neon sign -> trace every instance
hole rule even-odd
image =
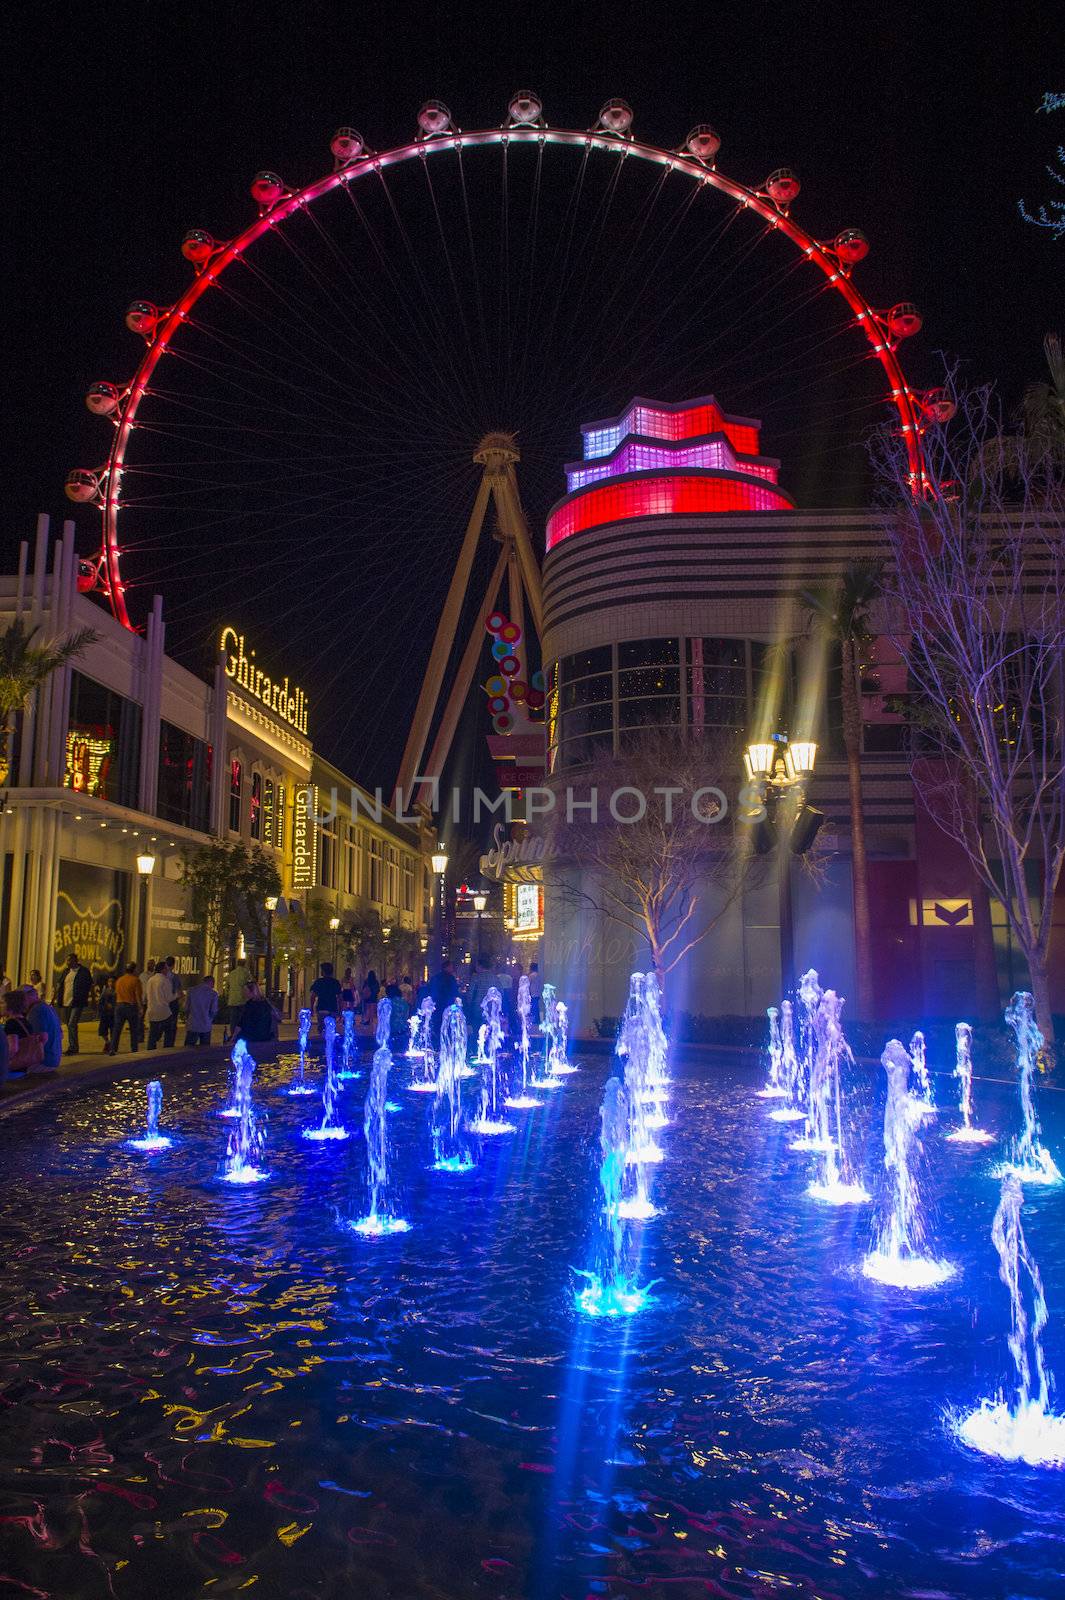
[[[247,650],[245,636],[228,625],[222,629],[219,646],[224,658],[224,669],[227,677],[237,683],[250,695],[264,705],[276,716],[304,735],[308,729],[307,702],[303,690],[290,688],[288,675],[282,680],[274,680],[255,663],[255,649]]]
[[[317,813],[317,789],[312,786],[302,786],[295,789],[293,805],[293,860],[292,881],[294,887],[311,887],[315,881],[316,857],[316,836],[315,817]]]

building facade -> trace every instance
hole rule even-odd
[[[341,895],[345,905],[362,901],[332,880],[350,858],[347,832],[335,856],[321,840],[338,823],[318,820],[315,791],[326,788],[350,797],[353,780],[323,766],[312,748],[306,692],[268,673],[268,641],[253,642],[223,620],[218,625],[218,657],[211,681],[202,680],[166,654],[162,601],[156,597],[143,635],[124,628],[78,589],[73,524],[52,545],[47,518],[41,517],[33,550],[23,544],[18,574],[0,580],[0,627],[20,618],[50,641],[90,627],[98,636],[75,661],[57,670],[17,717],[4,761],[0,837],[3,877],[0,905],[0,955],[6,975],[19,982],[38,969],[47,983],[72,948],[96,973],[113,972],[129,961],[174,954],[184,976],[201,971],[205,953],[181,878],[182,854],[214,839],[237,841],[271,855],[280,876],[287,911],[302,919],[321,895]],[[399,875],[394,904],[380,903],[415,940],[427,933],[428,840],[382,807],[371,831],[388,873],[380,888],[392,892],[392,866]]]
[[[790,858],[797,970],[814,967],[843,994],[854,994],[850,805],[842,740],[840,668],[811,631],[801,593],[836,580],[855,560],[884,559],[888,553],[879,520],[871,511],[797,511],[776,483],[778,463],[759,454],[757,421],[728,416],[712,397],[673,406],[636,399],[622,415],[584,428],[585,459],[567,467],[569,491],[549,514],[544,575],[544,661],[551,674],[548,728],[549,763],[554,782],[591,770],[602,756],[621,756],[645,729],[669,726],[697,736],[724,730],[763,739],[778,729],[818,743],[809,801],[825,813],[816,879]],[[910,775],[909,728],[886,707],[886,696],[906,691],[905,675],[886,636],[876,639],[877,692],[863,695],[862,781],[873,920],[876,1014],[881,1017],[951,1016],[972,1003],[975,941],[980,917],[991,918],[1003,995],[1025,979],[1002,912],[981,894],[965,856],[924,811]],[[759,1012],[779,999],[781,967],[777,885],[759,874],[670,980],[676,1005],[692,1013]],[[547,864],[547,967],[563,973],[583,1027],[597,1016],[618,1014],[630,965],[647,959],[624,930],[581,907],[579,867]],[[744,780],[739,771],[715,779],[733,797]]]

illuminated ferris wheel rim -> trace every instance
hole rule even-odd
[[[354,129],[340,128],[330,144],[337,162],[331,173],[293,189],[274,173],[259,172],[250,188],[260,207],[258,216],[232,240],[220,242],[198,228],[188,232],[181,248],[196,274],[173,305],[163,308],[135,301],[127,314],[127,324],[145,336],[148,347],[128,386],[102,382],[92,385],[85,399],[90,410],[113,421],[116,433],[105,465],[96,471],[76,468],[67,478],[66,492],[74,502],[98,504],[103,520],[101,549],[91,561],[83,561],[79,587],[105,594],[117,621],[131,629],[121,574],[118,532],[122,476],[129,441],[152,375],[193,308],[222,273],[279,224],[330,193],[399,163],[486,146],[552,145],[638,158],[717,190],[788,238],[844,299],[882,367],[889,387],[887,398],[898,412],[915,493],[926,487],[920,439],[926,416],[935,415],[937,390],[923,396],[909,387],[896,352],[898,342],[921,329],[921,317],[908,301],[878,312],[854,285],[850,271],[867,253],[868,243],[857,229],[842,230],[832,242],[817,240],[791,218],[789,208],[801,186],[793,171],[781,168],[758,190],[720,173],[715,161],[721,138],[706,124],[693,129],[680,149],[671,151],[636,138],[631,132],[632,110],[621,100],[606,103],[593,130],[553,129],[543,121],[539,98],[524,91],[510,99],[509,122],[502,127],[463,132],[454,126],[447,108],[432,100],[418,113],[419,133],[413,140],[383,152],[370,152]]]

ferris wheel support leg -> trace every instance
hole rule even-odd
[[[518,676],[527,682],[529,657],[525,636],[524,596],[520,562],[514,540],[508,540],[507,562],[509,605],[509,619],[521,629],[521,641],[514,649],[521,665]]]
[[[422,758],[439,692],[455,637],[489,498],[490,485],[487,473],[482,476],[434,639],[433,645],[401,760],[393,803],[394,808],[409,801],[411,786]]]
[[[449,753],[459,718],[469,692],[485,640],[487,618],[494,609],[510,555],[510,543],[508,539],[501,550],[450,689],[443,715],[426,764],[425,776],[429,779],[440,777]],[[429,805],[431,796],[431,783],[425,783],[419,791],[418,802]]]
[[[542,638],[543,625],[542,583],[540,569],[532,544],[518,489],[513,464],[509,463],[497,483],[496,500],[502,528],[513,540],[516,549],[535,630],[538,638]]]

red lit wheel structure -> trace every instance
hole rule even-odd
[[[721,138],[708,124],[693,129],[678,149],[669,150],[635,137],[632,110],[622,101],[609,101],[590,130],[552,128],[545,122],[540,98],[528,90],[512,96],[504,126],[462,132],[440,102],[428,102],[418,115],[416,138],[387,150],[373,153],[354,127],[339,128],[328,145],[334,161],[332,170],[308,183],[290,186],[275,171],[261,170],[249,183],[256,215],[232,238],[221,240],[202,228],[190,228],[179,246],[193,276],[169,305],[137,300],[126,311],[126,326],[145,340],[145,350],[129,382],[94,381],[85,398],[90,411],[114,430],[100,465],[74,469],[67,480],[67,495],[78,504],[96,506],[102,521],[99,549],[80,564],[80,587],[102,594],[120,624],[132,627],[122,571],[124,479],[135,469],[134,442],[161,430],[149,414],[148,400],[165,394],[168,362],[191,362],[182,347],[208,296],[239,297],[239,268],[248,271],[241,283],[255,282],[257,249],[267,238],[282,240],[298,219],[315,218],[317,208],[330,194],[345,193],[358,210],[361,188],[381,186],[392,169],[422,167],[431,186],[431,170],[453,156],[489,147],[501,149],[505,163],[527,146],[538,164],[548,150],[569,149],[580,157],[581,182],[589,161],[613,163],[609,185],[629,162],[653,168],[656,183],[683,178],[696,192],[713,190],[730,205],[729,219],[748,214],[764,225],[760,236],[777,235],[822,275],[819,287],[839,296],[848,326],[858,329],[882,373],[881,398],[893,406],[906,443],[915,494],[925,489],[921,434],[930,423],[944,421],[951,408],[941,390],[924,395],[909,386],[898,357],[898,345],[921,329],[920,313],[903,299],[884,309],[875,309],[852,278],[868,251],[868,241],[855,227],[842,228],[827,240],[816,238],[791,215],[801,189],[793,170],[780,166],[761,183],[749,185],[727,176],[716,166]],[[501,627],[502,614],[488,620]]]

